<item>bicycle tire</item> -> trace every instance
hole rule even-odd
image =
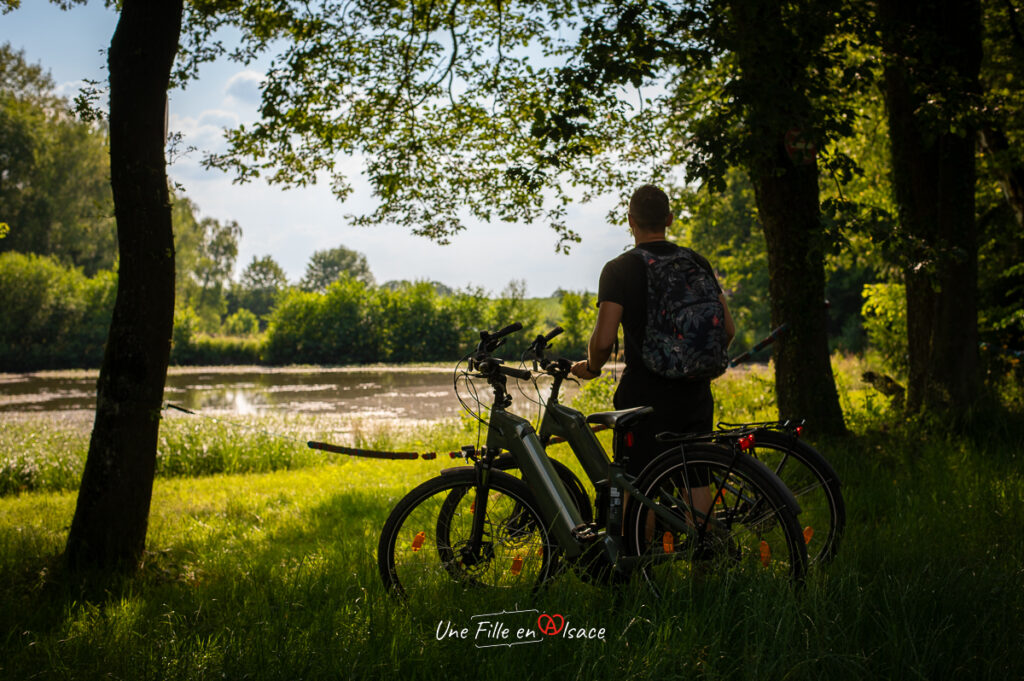
[[[460,589],[476,587],[534,590],[553,574],[557,559],[556,547],[543,524],[532,495],[523,482],[500,471],[491,471],[481,556],[476,558],[468,548],[475,505],[476,471],[470,466],[446,472],[417,486],[398,502],[383,526],[378,546],[378,566],[385,588],[405,598],[417,594],[436,599],[440,591],[453,587]]]
[[[643,472],[636,485],[643,495],[667,508],[690,525],[694,531],[682,535],[672,532],[664,522],[635,500],[631,500],[624,512],[623,533],[627,548],[641,558],[639,571],[655,592],[664,593],[674,590],[693,577],[719,571],[749,570],[761,574],[767,573],[801,583],[807,571],[807,554],[797,516],[798,509],[794,498],[779,480],[760,462],[716,445],[700,443],[670,450]],[[702,483],[708,485],[711,511],[703,515],[694,512],[689,500]]]
[[[594,518],[592,503],[586,489],[580,479],[564,464],[553,458],[549,457],[550,462],[569,493],[584,522],[591,522]],[[503,453],[492,462],[492,468],[503,471],[516,470],[518,467],[510,453]]]
[[[787,433],[761,428],[754,433],[755,440],[754,447],[747,451],[751,456],[765,464],[791,490],[801,507],[800,523],[803,527],[810,565],[826,564],[836,556],[845,527],[846,513],[839,477],[821,453],[808,444]]]

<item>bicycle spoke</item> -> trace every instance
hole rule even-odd
[[[658,591],[673,588],[678,581],[723,570],[800,578],[806,568],[804,541],[792,510],[785,502],[785,493],[776,479],[768,479],[769,472],[757,473],[745,459],[737,459],[726,451],[714,446],[705,449],[695,448],[700,456],[670,459],[641,482],[640,492],[660,504],[671,504],[674,509],[685,509],[684,516],[697,531],[689,537],[680,537],[652,512],[643,508],[633,509],[626,528],[641,560],[641,570]],[[696,493],[702,487],[710,495],[706,514],[689,501],[700,498]],[[654,526],[640,519],[646,515],[655,516]]]
[[[485,508],[475,506],[471,475],[452,481],[443,476],[418,487],[397,506],[382,535],[379,559],[385,582],[406,595],[417,594],[436,598],[439,589],[481,587],[531,590],[548,576],[554,550],[532,508],[519,496],[527,494],[524,487],[509,489],[497,484],[493,485]],[[482,533],[473,540],[473,521],[478,511],[483,512]]]

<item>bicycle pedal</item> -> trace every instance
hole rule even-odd
[[[599,537],[598,529],[596,523],[590,522],[592,523],[582,523],[571,530],[572,535],[577,541],[584,542],[595,542]]]

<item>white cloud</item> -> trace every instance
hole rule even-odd
[[[197,116],[183,116],[172,113],[169,120],[169,129],[173,132],[181,133],[185,145],[195,147],[199,154],[224,150],[223,130],[238,125],[239,116],[232,112],[219,109],[209,109],[200,112]]]
[[[224,89],[224,93],[228,102],[243,104],[252,106],[258,104],[260,100],[260,85],[264,75],[254,70],[244,70],[234,74],[228,79]]]
[[[67,81],[57,84],[54,89],[54,93],[59,96],[66,98],[71,102],[87,84],[84,80],[73,80],[71,81]]]
[[[233,112],[217,109],[210,109],[202,112],[199,117],[198,124],[201,127],[214,126],[219,129],[236,126],[239,122],[239,116]]]

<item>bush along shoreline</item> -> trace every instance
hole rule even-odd
[[[525,282],[512,282],[499,296],[491,296],[482,289],[450,290],[427,281],[378,286],[344,275],[321,291],[305,291],[292,287],[276,293],[267,313],[260,316],[243,307],[227,305],[218,314],[204,308],[202,315],[186,304],[175,312],[170,364],[191,366],[320,364],[329,365],[455,361],[474,347],[480,330],[500,328],[515,320],[525,325],[520,337],[526,339],[559,324],[567,330],[557,345],[559,352],[571,356],[583,354],[596,314],[592,293],[563,291],[549,298],[525,298]],[[100,366],[117,288],[117,273],[104,269],[91,276],[52,257],[10,252],[0,253],[0,288],[5,304],[0,307],[0,373],[64,369],[92,369]]]

